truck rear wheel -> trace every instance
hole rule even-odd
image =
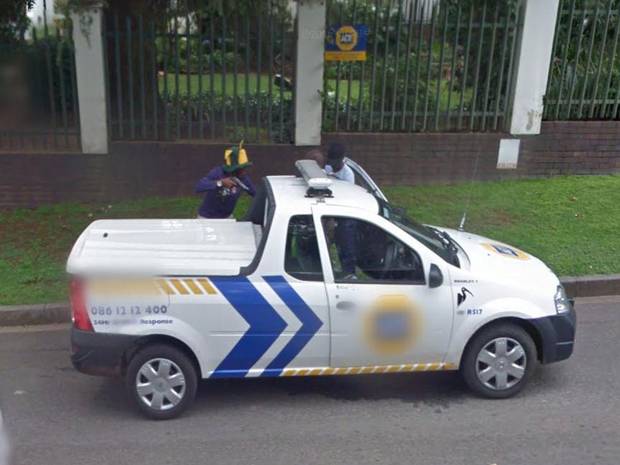
[[[508,323],[487,327],[479,332],[469,344],[463,357],[461,365],[461,372],[464,380],[470,389],[479,395],[489,398],[507,398],[517,394],[525,385],[535,370],[537,363],[537,356],[536,347],[531,337],[524,329],[517,325]]]
[[[168,345],[156,344],[145,347],[135,354],[128,365],[126,377],[126,386],[131,397],[142,412],[150,418],[161,420],[173,418],[179,415],[191,405],[195,397],[198,382],[196,369],[188,356],[180,350]]]

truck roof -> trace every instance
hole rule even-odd
[[[378,210],[377,199],[363,187],[333,178],[330,188],[332,197],[312,197],[307,195],[308,184],[302,177],[290,176],[270,176],[266,178],[271,187],[279,213],[283,212],[301,214],[311,214],[311,206],[319,202],[329,205],[337,205],[366,210],[371,214],[376,214]]]

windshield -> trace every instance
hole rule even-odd
[[[447,262],[459,267],[456,247],[448,235],[444,235],[438,230],[423,225],[407,217],[403,208],[391,205],[381,199],[377,198],[379,205],[379,214],[386,219],[410,235],[437,254]]]

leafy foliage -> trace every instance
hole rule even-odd
[[[620,18],[618,14],[620,0],[561,0],[560,5],[558,23],[547,91],[545,114],[546,119],[615,119],[618,115],[620,76],[620,61],[617,57],[620,33]]]
[[[64,106],[67,111],[73,111],[72,81],[74,77],[74,52],[70,41],[63,37],[50,36],[44,39],[23,48],[22,54],[26,61],[27,65],[28,84],[31,90],[30,94],[33,99],[33,104],[41,111],[48,113],[52,111],[51,104],[58,112]]]
[[[240,137],[235,137],[242,129],[247,111],[248,119],[255,126],[257,119],[261,128],[272,127],[272,142],[279,143],[293,143],[293,103],[289,92],[281,99],[279,93],[273,93],[270,98],[266,90],[261,92],[249,95],[247,101],[243,95],[216,94],[212,98],[208,93],[179,96],[178,106],[174,95],[169,95],[164,101],[171,121],[194,122],[203,121],[206,127],[204,132],[209,133],[212,124],[217,128],[217,132],[231,140],[235,140]],[[233,121],[237,114],[238,127],[234,128]],[[228,123],[227,127],[222,127],[224,121],[223,114]]]
[[[0,45],[6,45],[15,44],[22,41],[23,36],[29,26],[30,22],[27,16],[27,11],[31,9],[34,5],[34,0],[0,0]]]

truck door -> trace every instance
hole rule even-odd
[[[223,377],[286,376],[312,368],[328,366],[330,337],[327,299],[318,248],[316,231],[310,214],[279,219],[271,227],[257,268],[249,275],[208,277],[208,283],[213,287],[214,295],[182,296],[186,303],[182,312],[192,318],[192,324],[184,328],[184,334],[195,333],[202,334],[204,348],[202,358],[205,362],[203,369],[211,377]]]
[[[421,363],[442,363],[447,351],[452,328],[453,302],[447,264],[396,226],[380,217],[360,218],[356,210],[343,207],[325,207],[318,204],[313,212],[318,229],[323,230],[318,234],[330,311],[331,335],[331,351],[330,362],[332,367],[376,366]],[[444,275],[444,284],[435,288],[429,288],[428,275],[431,263],[435,264]]]
[[[387,202],[387,198],[378,186],[366,171],[357,163],[353,160],[347,157],[346,156],[344,161],[346,165],[350,167],[353,171],[355,176],[355,183],[365,189],[369,192]]]
[[[286,226],[285,240],[279,240],[276,244],[284,254],[283,261],[272,255],[272,261],[280,266],[284,262],[284,273],[277,286],[272,286],[279,299],[274,299],[274,306],[278,312],[290,322],[280,338],[282,350],[268,365],[265,369],[325,367],[329,365],[330,327],[328,301],[323,276],[323,272],[318,245],[318,235],[314,224],[312,215],[308,214],[291,215]]]

